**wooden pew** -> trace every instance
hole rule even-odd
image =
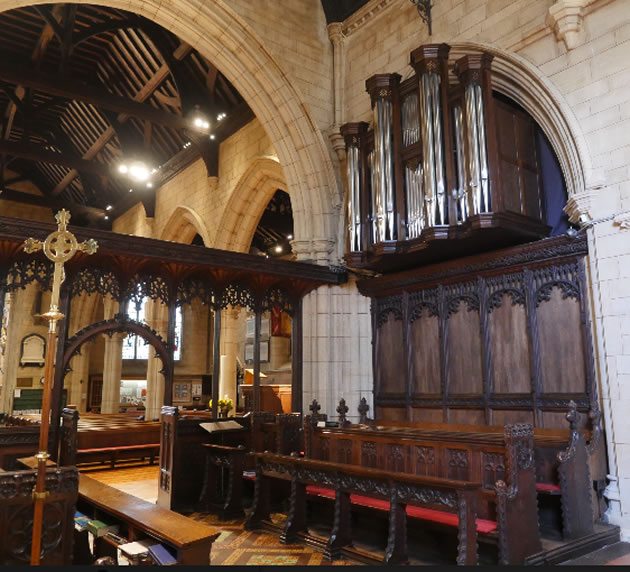
[[[243,516],[242,496],[243,474],[245,463],[246,450],[244,446],[234,447],[205,443],[201,444],[206,454],[205,476],[199,502],[205,510],[217,512],[221,520],[229,520]],[[225,482],[223,482],[224,470],[226,468]]]
[[[407,427],[350,425],[343,427],[318,427],[308,415],[305,421],[306,450],[309,458],[413,475],[480,482],[478,510],[480,518],[498,522],[499,561],[506,564],[521,564],[526,557],[541,551],[537,509],[532,426],[523,424],[509,425],[486,432],[475,426],[443,426],[422,430]]]
[[[388,541],[384,559],[385,564],[403,564],[408,562],[406,521],[408,505],[431,510],[445,511],[456,515],[459,541],[457,563],[464,565],[477,565],[476,504],[481,483],[416,476],[351,466],[343,464],[318,461],[266,453],[251,453],[256,459],[257,476],[254,503],[245,527],[249,530],[258,528],[266,521],[270,521],[270,492],[272,479],[282,479],[291,482],[290,511],[280,539],[284,543],[291,543],[297,540],[299,533],[307,530],[307,487],[324,484],[335,491],[335,504],[333,528],[326,547],[326,555],[332,559],[336,558],[343,547],[352,544],[352,533],[350,527],[350,509],[353,497],[388,503],[389,519]]]
[[[211,545],[219,535],[220,531],[171,511],[150,503],[81,474],[79,480],[79,510],[88,516],[105,519],[122,525],[119,534],[132,541],[148,537],[164,544],[175,551],[178,564],[187,565],[210,565]]]
[[[573,400],[566,415],[569,425],[569,430],[556,429],[534,428],[535,465],[536,469],[536,490],[539,495],[559,495],[561,504],[562,535],[565,540],[576,539],[594,532],[594,516],[591,489],[590,468],[588,457],[595,449],[600,436],[599,427],[599,420],[594,420],[590,443],[585,442],[588,432],[579,430],[580,415]],[[375,420],[368,423],[373,428],[382,427],[392,429],[410,429],[416,437],[432,438],[437,434],[450,434],[458,440],[475,442],[481,439],[493,440],[504,431],[500,426],[455,425],[436,423],[406,422]]]

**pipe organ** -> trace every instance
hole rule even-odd
[[[372,103],[372,123],[347,123],[342,128],[346,149],[347,263],[351,266],[381,271],[394,270],[543,238],[550,233],[540,208],[537,213],[525,205],[542,204],[540,178],[517,179],[501,145],[509,155],[510,138],[521,139],[511,146],[522,145],[522,137],[508,121],[498,122],[491,72],[492,55],[487,53],[469,54],[449,63],[450,45],[430,44],[419,47],[410,54],[410,64],[416,73],[404,82],[399,74],[377,74],[366,80],[366,88]]]

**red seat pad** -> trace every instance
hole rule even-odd
[[[560,487],[561,486],[552,484],[544,483],[536,483],[536,490],[538,491],[555,492],[560,492]]]
[[[411,517],[432,521],[453,526],[458,526],[459,522],[459,518],[456,514],[409,505],[407,505],[406,510],[407,515]],[[353,504],[359,505],[386,511],[390,511],[390,505],[389,501],[364,496],[355,494],[351,494],[350,499]],[[312,485],[305,487],[308,494],[334,499],[335,497],[335,491],[329,488]],[[483,533],[490,533],[497,529],[497,522],[484,519],[476,519],[476,527],[478,532]]]

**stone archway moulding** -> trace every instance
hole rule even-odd
[[[179,205],[175,210],[163,228],[161,239],[164,240],[190,244],[196,234],[200,235],[205,245],[209,244],[207,228],[200,216],[191,207]]]
[[[242,252],[247,252],[253,238],[258,223],[267,205],[278,188],[289,193],[293,205],[293,195],[288,188],[281,165],[276,157],[257,157],[248,167],[235,186],[231,194],[217,229],[214,243],[217,248]]]
[[[323,238],[336,242],[338,225],[336,219],[341,200],[332,162],[324,140],[301,93],[289,80],[285,71],[254,30],[223,0],[96,0],[76,0],[78,4],[89,3],[127,10],[141,15],[168,29],[196,49],[221,70],[247,102],[265,129],[278,155],[294,204],[295,236],[302,239]],[[50,0],[0,0],[0,12],[31,5],[44,4]]]
[[[532,115],[544,131],[556,153],[565,179],[569,199],[583,194],[587,190],[601,185],[601,181],[595,180],[587,145],[574,113],[560,92],[549,79],[543,76],[540,70],[520,55],[502,50],[492,45],[472,42],[455,42],[451,44],[450,58],[455,59],[467,54],[485,51],[493,55],[492,69],[493,87],[518,103]]]

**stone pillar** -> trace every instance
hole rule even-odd
[[[344,97],[345,89],[345,46],[344,41],[345,37],[342,30],[342,23],[338,22],[332,22],[327,27],[328,35],[333,47],[333,78],[334,100],[334,120],[329,132],[329,137],[331,144],[337,155],[340,162],[343,162],[345,155],[345,146],[343,137],[340,132],[340,127],[344,122],[345,101]]]
[[[6,338],[4,346],[4,351],[0,353],[0,383],[2,386],[2,391],[1,412],[10,414],[12,412],[14,391],[16,383],[17,371],[17,366],[19,359],[19,322],[16,309],[20,307],[20,304],[25,292],[21,290],[17,290],[6,294],[4,310],[4,328],[6,328]]]
[[[145,419],[148,420],[159,418],[161,406],[163,405],[164,395],[165,379],[163,374],[159,373],[164,368],[161,359],[157,358],[154,351],[150,351],[147,363],[147,387]],[[155,301],[149,301],[146,306],[146,316],[148,325],[165,340],[168,324],[168,310],[165,305]]]
[[[236,405],[236,361],[238,350],[238,327],[240,310],[232,309],[222,311],[221,324],[221,356],[220,373],[219,396],[222,399],[226,394]]]
[[[109,337],[105,337],[105,346],[103,372],[103,387],[102,394],[101,413],[120,413],[120,384],[122,372],[122,346],[124,334],[120,333],[116,333]]]

